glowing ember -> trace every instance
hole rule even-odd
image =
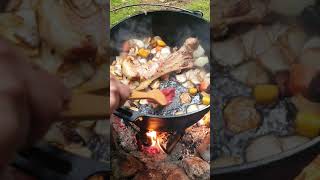
[[[151,146],[155,146],[157,142],[157,135],[156,131],[150,131],[145,134],[150,138],[152,143]]]
[[[159,148],[155,146],[145,147],[143,145],[142,150],[143,152],[148,155],[152,155],[159,154],[160,153],[160,149]]]
[[[149,155],[154,155],[160,153],[160,151],[159,147],[157,143],[158,142],[157,139],[157,132],[155,131],[150,131],[146,133],[147,137],[151,139],[151,145],[148,147],[142,146],[142,148],[143,152],[144,152]]]

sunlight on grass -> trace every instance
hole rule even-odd
[[[206,0],[195,0],[190,3],[186,4],[186,9],[195,10],[199,10],[203,12],[204,14],[204,18],[209,21],[210,21],[210,1]]]
[[[125,18],[135,14],[137,13],[138,8],[134,7],[136,8],[128,8],[122,9],[118,11],[114,12],[110,12],[110,20],[111,26],[112,26],[119,22]],[[110,8],[111,10],[115,8],[116,8],[130,4],[136,4],[140,2],[139,0],[111,0]]]
[[[199,10],[203,12],[204,14],[204,18],[209,21],[210,19],[210,1],[208,0],[194,0],[189,3],[181,3],[181,5],[178,3],[173,6],[175,6],[191,10]],[[121,10],[114,12],[110,12],[110,18],[111,26],[115,25],[116,24],[122,20],[135,14],[143,12],[143,8],[144,9],[148,10],[150,8],[144,7],[145,8],[139,7],[131,7],[129,8],[121,9]],[[138,4],[143,2],[140,0],[111,0],[111,3],[110,8],[112,9],[131,4]]]

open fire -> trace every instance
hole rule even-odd
[[[157,132],[155,131],[150,131],[146,133],[146,135],[148,139],[149,140],[146,140],[151,142],[150,145],[144,146],[146,145],[142,145],[141,150],[142,148],[142,150],[145,154],[153,156],[152,155],[158,154],[160,153],[160,149],[159,142],[157,138]]]
[[[151,141],[152,145],[151,143],[151,146],[156,146],[157,142],[157,132],[155,131],[150,131],[146,133],[146,134]]]
[[[210,113],[208,113],[197,123],[182,132],[162,132],[158,131],[138,132],[129,126],[126,126],[121,119],[114,117],[113,124],[114,141],[113,152],[113,176],[117,179],[128,179],[142,177],[155,177],[153,179],[178,179],[201,179],[209,179],[210,173]]]

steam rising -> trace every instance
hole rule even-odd
[[[112,51],[112,55],[114,56],[118,55],[121,51],[122,43],[126,40],[134,38],[141,39],[152,36],[159,36],[164,39],[167,44],[172,47],[176,46],[180,47],[188,37],[195,37],[199,39],[200,43],[206,51],[206,53],[209,57],[210,51],[210,36],[209,25],[203,22],[199,19],[188,14],[180,13],[179,12],[175,13],[168,11],[168,14],[143,14],[132,17],[120,23],[111,29],[111,41],[110,43]]]

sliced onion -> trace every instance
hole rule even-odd
[[[204,57],[200,57],[196,59],[194,63],[196,67],[197,66],[200,67],[204,67],[205,65],[209,63],[209,58],[206,56],[202,56]]]

